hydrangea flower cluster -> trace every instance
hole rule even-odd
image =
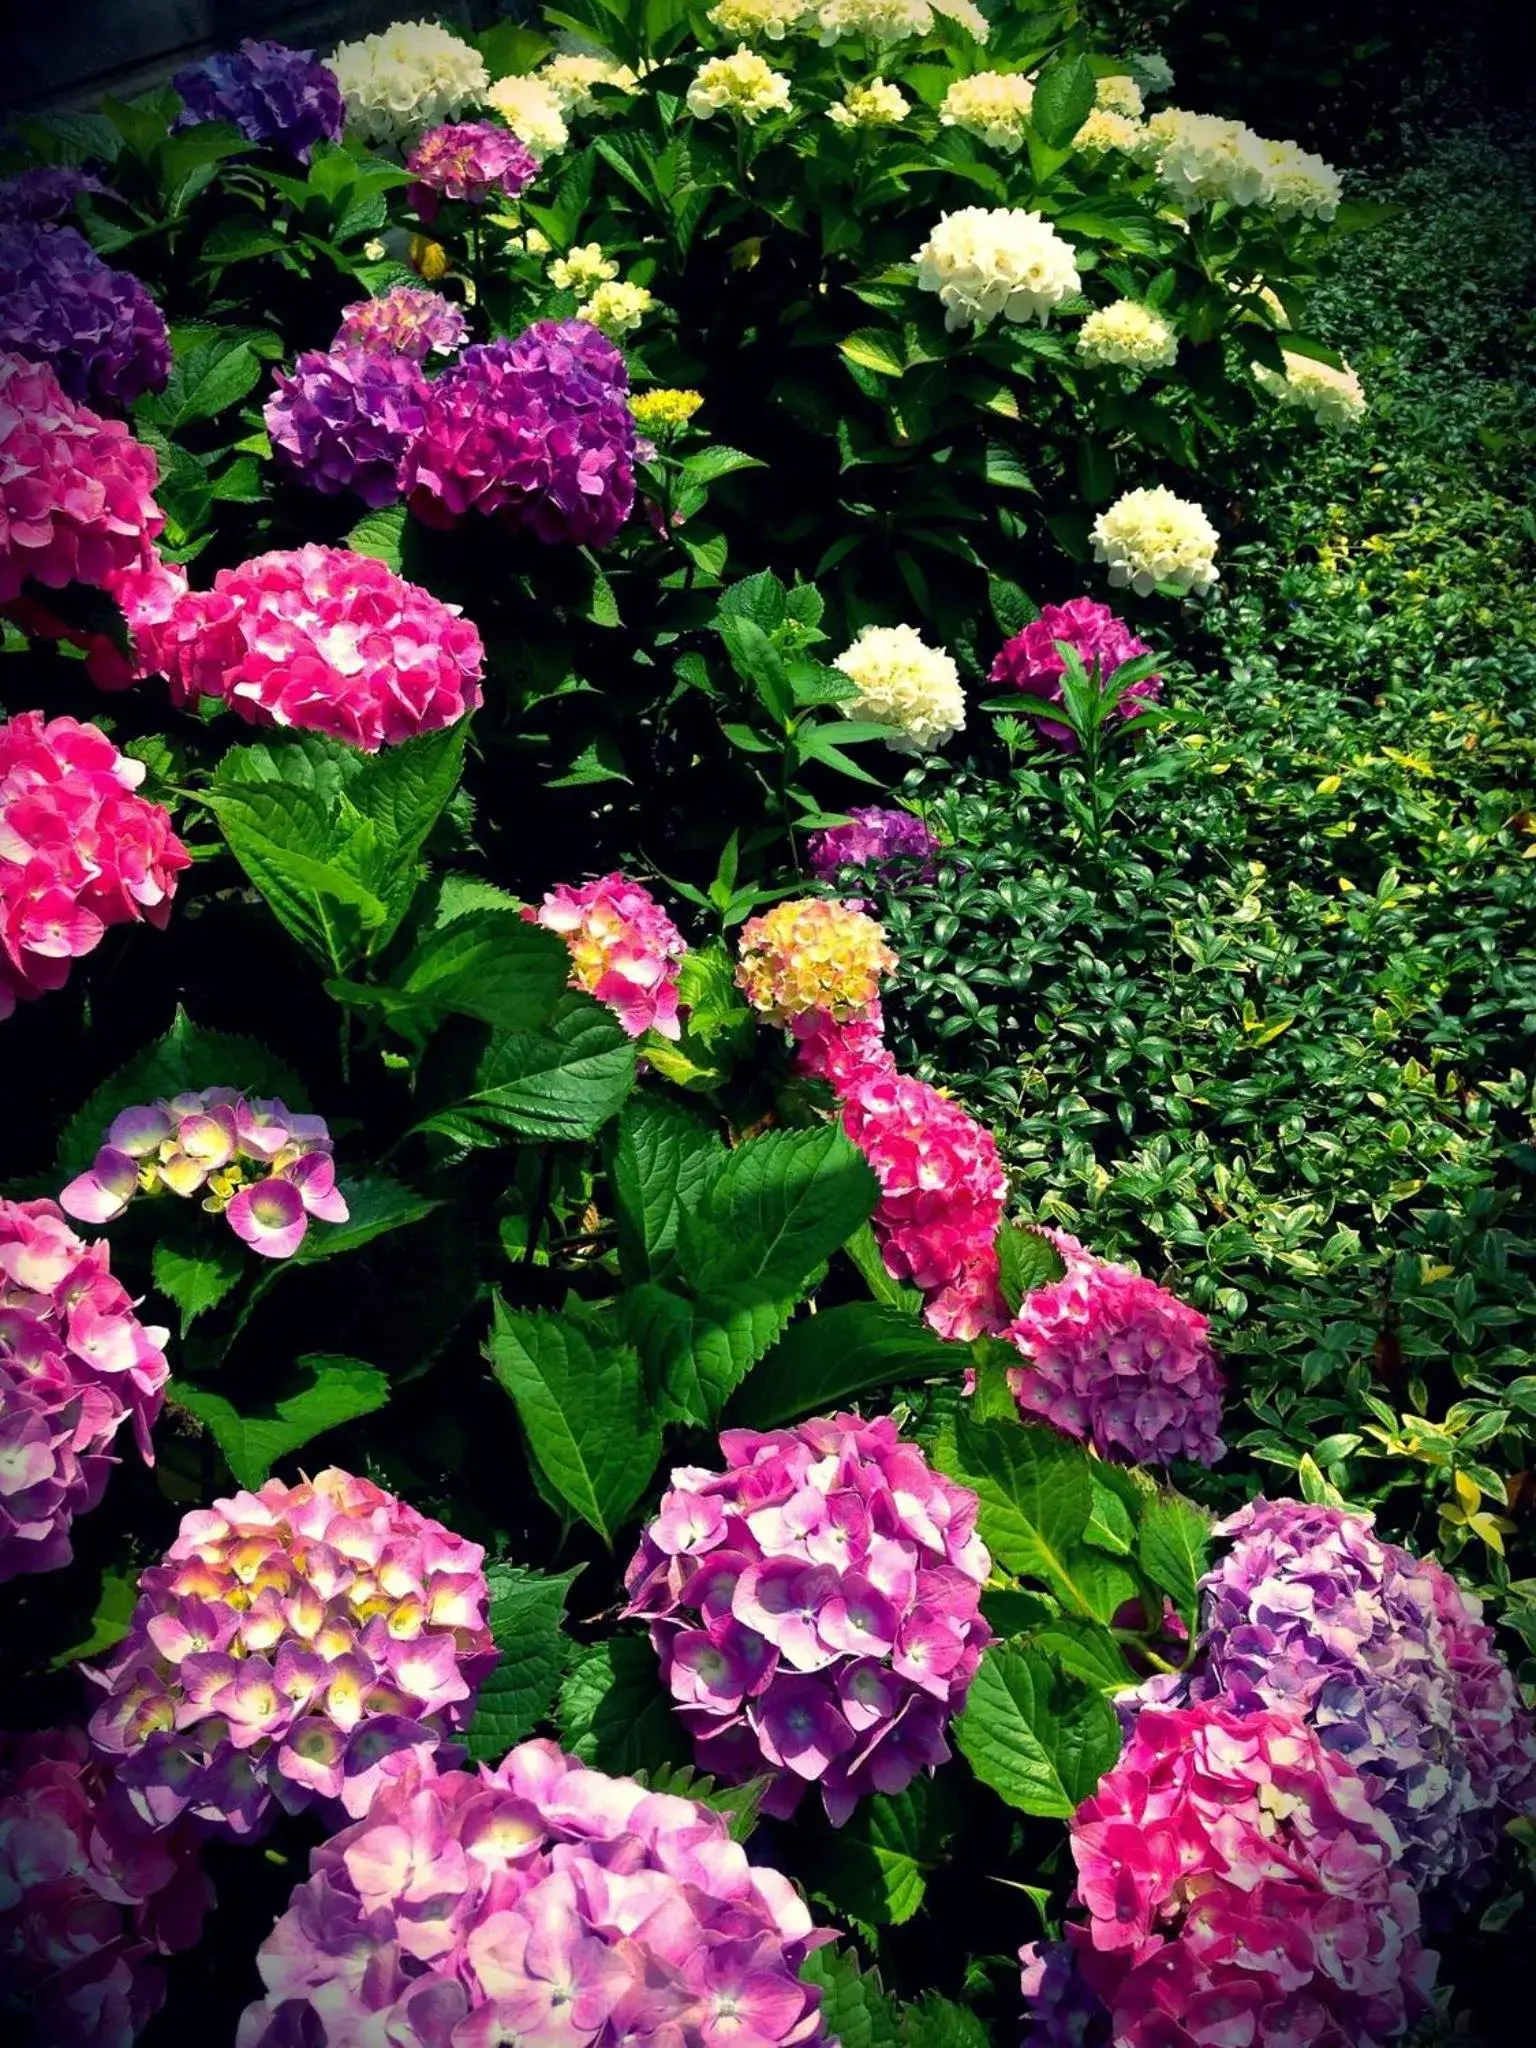
[[[1153,116],[1147,125],[1146,148],[1155,154],[1156,173],[1173,201],[1191,214],[1222,200],[1235,207],[1265,203],[1272,191],[1272,175],[1263,140],[1243,123],[1221,117],[1172,108]]]
[[[257,1957],[267,1995],[245,2011],[236,2048],[342,2048],[359,2041],[409,2040],[483,2048],[514,2040],[651,2048],[691,2041],[768,2048],[825,2048],[818,1989],[798,1981],[804,1959],[825,1941],[791,1884],[772,1868],[750,1865],[720,1815],[691,1801],[585,1768],[547,1741],[527,1741],[493,1770],[415,1773],[385,1787],[366,1817],[311,1852],[310,1873]]]
[[[494,83],[484,95],[485,104],[502,117],[517,137],[537,159],[541,160],[565,147],[569,139],[569,132],[559,101],[548,85],[535,75],[508,75]]]
[[[616,871],[584,885],[560,885],[546,894],[540,906],[526,908],[524,917],[558,934],[565,941],[572,961],[571,985],[610,1007],[632,1038],[651,1030],[670,1040],[679,1039],[678,984],[686,944],[679,930],[645,887]]]
[[[641,434],[658,437],[679,431],[689,423],[704,403],[702,395],[693,389],[656,388],[632,395],[629,402],[631,413]]]
[[[149,1835],[115,1794],[110,1775],[92,1760],[83,1730],[69,1728],[0,1739],[0,2012],[19,2025],[18,2039],[35,2037],[57,2048],[111,2048],[131,2042],[162,2003],[164,1987],[156,1957],[192,1946],[213,1899],[190,1829]]]
[[[616,278],[619,273],[619,263],[607,257],[598,242],[573,246],[565,256],[555,258],[548,267],[548,277],[557,290],[568,290],[580,294],[589,293],[599,285]]]
[[[863,911],[836,901],[812,897],[784,900],[744,923],[735,978],[752,1007],[770,1022],[786,1026],[812,1013],[821,1013],[840,1024],[866,1015],[878,998],[881,980],[897,968],[896,956],[885,943],[884,929]]]
[[[415,145],[406,163],[414,181],[407,195],[423,223],[435,221],[442,199],[478,206],[493,200],[514,200],[536,177],[539,163],[526,146],[501,125],[483,122],[444,125],[428,130]]]
[[[1359,1774],[1292,1715],[1201,1706],[1180,1710],[1148,1708],[1137,1717],[1122,1757],[1070,1822],[1079,1900],[1088,1920],[1068,1926],[1077,1967],[1108,2010],[1115,2048],[1170,2048],[1173,2043],[1307,2043],[1309,2048],[1380,2048],[1425,2012],[1437,1958],[1420,1945],[1418,1896],[1396,1866],[1398,1845],[1392,1826],[1371,1803]],[[1061,1973],[1026,1948],[1026,1986]]]
[[[1016,208],[967,207],[943,215],[915,256],[919,289],[936,293],[945,311],[945,329],[983,328],[998,316],[1019,324],[1035,320],[1045,326],[1053,309],[1080,292],[1081,282],[1072,247],[1041,214]]]
[[[89,194],[103,195],[108,188],[95,176],[77,167],[58,165],[36,165],[0,182],[0,223],[52,223],[60,220],[73,211],[79,198]]]
[[[409,355],[392,353],[376,347],[333,347],[330,351],[310,350],[299,355],[291,372],[278,371],[263,415],[272,447],[304,483],[326,495],[352,494],[375,510],[399,497],[400,472],[406,453],[424,426],[428,387],[419,363]]]
[[[139,1192],[201,1197],[204,1210],[225,1216],[236,1234],[262,1256],[288,1258],[304,1240],[311,1215],[329,1222],[346,1222],[350,1211],[335,1182],[331,1137],[323,1118],[292,1112],[278,1099],[249,1098],[230,1088],[212,1088],[125,1109],[112,1122],[90,1168],[61,1191],[59,1204],[70,1216],[97,1225],[116,1219]]]
[[[646,314],[654,308],[656,301],[648,289],[630,282],[605,281],[598,284],[591,294],[577,309],[576,317],[612,339],[638,328]]]
[[[1097,516],[1090,532],[1096,561],[1108,564],[1111,587],[1130,587],[1144,597],[1163,584],[1204,597],[1220,577],[1214,559],[1219,543],[1218,535],[1201,507],[1160,485],[1128,491]]]
[[[1466,1899],[1485,1883],[1502,1824],[1519,1813],[1536,1816],[1536,1732],[1476,1603],[1442,1568],[1376,1536],[1372,1514],[1319,1504],[1258,1498],[1217,1527],[1233,1548],[1203,1580],[1202,1631],[1186,1674],[1150,1682],[1142,1695],[1158,1701],[1220,1701],[1237,1714],[1270,1710],[1302,1715],[1329,1751],[1349,1761],[1399,1838],[1401,1867],[1420,1892],[1447,1885]]]
[[[807,843],[807,863],[812,874],[822,880],[833,880],[847,867],[867,868],[887,880],[930,880],[939,841],[924,821],[907,811],[875,806],[852,808],[846,825],[827,827],[812,834]]]
[[[931,752],[965,727],[965,700],[957,664],[945,650],[928,647],[914,628],[904,625],[889,627],[867,625],[833,664],[857,686],[858,695],[840,704],[844,716],[889,727],[886,743],[894,751],[917,754]]]
[[[1007,1375],[1022,1412],[1042,1417],[1068,1435],[1089,1441],[1101,1457],[1121,1463],[1165,1465],[1178,1456],[1210,1466],[1225,1453],[1220,1434],[1223,1382],[1209,1340],[1208,1319],[1148,1279],[1121,1265],[1097,1259],[1067,1232],[1043,1230],[1067,1266],[1062,1278],[1029,1292],[1005,1334],[1028,1362]]]
[[[273,1802],[292,1813],[319,1806],[327,1818],[362,1814],[409,1762],[449,1751],[472,1715],[476,1692],[498,1656],[485,1620],[484,1552],[368,1481],[331,1468],[290,1488],[277,1479],[187,1515],[161,1564],[143,1573],[129,1633],[106,1667],[90,1674],[103,1696],[89,1724],[97,1753],[113,1761],[135,1811],[154,1827],[166,1827],[186,1813],[231,1837],[249,1836],[270,1820]]]
[[[482,643],[473,624],[423,589],[403,581],[379,561],[311,543],[293,552],[271,552],[217,573],[212,590],[187,594],[161,625],[147,626],[134,636],[147,672],[166,675],[177,702],[192,703],[201,696],[222,698],[247,721],[327,732],[368,752],[457,722],[481,703]]]
[[[633,94],[639,83],[633,70],[604,53],[583,49],[560,51],[542,65],[536,75],[554,97],[564,115],[583,115],[596,111],[600,105],[594,88],[605,86]]]
[[[1010,155],[1018,152],[1025,142],[1034,94],[1033,81],[1022,73],[980,72],[951,83],[938,110],[941,126],[955,127],[974,135],[990,147]]]
[[[849,86],[842,100],[829,105],[828,118],[836,125],[849,128],[876,128],[893,126],[905,120],[911,105],[897,86],[878,75],[869,80]]]
[[[686,102],[689,112],[702,121],[724,111],[752,127],[766,115],[787,110],[790,104],[789,80],[744,44],[732,55],[704,60],[687,94]]]
[[[945,1726],[960,1710],[990,1634],[978,1605],[991,1560],[976,1532],[977,1497],[931,1471],[920,1449],[902,1441],[892,1420],[841,1414],[770,1433],[723,1431],[724,1472],[680,1467],[626,1574],[630,1615],[643,1617],[701,1767],[728,1782],[741,1782],[768,1767],[768,1811],[788,1815],[814,1782],[833,1824],[842,1826],[865,1795],[897,1792],[948,1758]]]
[[[162,388],[170,372],[171,354],[164,318],[143,285],[133,276],[110,268],[75,228],[18,223],[0,227],[0,349],[49,365],[67,396],[100,407],[125,408],[144,393]]]
[[[545,543],[601,546],[612,540],[633,509],[636,427],[627,402],[627,372],[622,355],[612,342],[585,323],[544,321],[514,340],[472,346],[431,387],[423,431],[405,459],[402,481],[413,511],[429,525],[449,527],[469,513],[496,514]]]
[[[1176,360],[1179,346],[1173,328],[1158,312],[1134,300],[1120,299],[1089,314],[1078,331],[1075,344],[1080,359],[1091,365],[1115,365],[1141,371],[1171,366]]]
[[[845,39],[891,44],[930,34],[938,19],[946,19],[964,27],[974,39],[985,42],[991,29],[986,17],[970,0],[809,0],[810,24],[827,47]]]
[[[1113,112],[1134,121],[1141,120],[1145,112],[1143,90],[1129,73],[1105,75],[1097,79],[1095,89],[1095,103],[1098,108]]]
[[[1080,1970],[1074,1949],[1067,1941],[1040,1941],[1026,1945],[1019,1952],[1022,1991],[1025,2009],[1024,2048],[1113,2048],[1109,2013]]]
[[[1266,392],[1282,404],[1307,410],[1323,426],[1337,428],[1357,424],[1369,407],[1359,376],[1346,362],[1336,366],[1283,349],[1284,375],[1258,363],[1251,365],[1254,378]]]
[[[1297,216],[1327,222],[1335,217],[1343,194],[1341,177],[1324,159],[1291,141],[1263,141],[1262,148],[1269,174],[1268,202],[1280,220]]]
[[[19,714],[0,727],[0,1020],[10,1015],[17,1003],[63,987],[74,961],[95,950],[110,925],[143,920],[163,928],[176,890],[176,875],[191,862],[164,809],[134,793],[147,772],[143,764],[122,755],[99,728],[65,717],[48,721],[40,710]]]
[[[1048,702],[1062,702],[1066,665],[1056,643],[1067,643],[1077,652],[1090,675],[1097,671],[1101,683],[1107,683],[1122,665],[1151,651],[1110,608],[1084,596],[1062,605],[1048,605],[1000,650],[990,670],[990,681],[1008,684]],[[1144,703],[1161,695],[1162,677],[1154,675],[1128,685],[1115,710],[1122,720],[1134,720]],[[1075,749],[1078,743],[1070,728],[1053,721],[1042,721],[1041,731],[1064,748]]]
[[[724,35],[736,38],[739,44],[760,40],[782,41],[800,25],[807,12],[807,0],[719,0],[708,11],[707,19]]]
[[[247,38],[236,51],[221,52],[177,73],[171,83],[186,107],[178,127],[211,121],[231,122],[254,144],[274,146],[306,164],[316,143],[340,141],[345,117],[341,88],[333,71],[314,59],[313,52],[295,50],[274,42]]]
[[[1141,124],[1125,115],[1103,106],[1095,106],[1088,114],[1074,136],[1071,147],[1075,150],[1095,157],[1115,150],[1127,156],[1138,156],[1145,148],[1145,130]]]
[[[334,351],[357,347],[397,354],[421,363],[434,354],[450,355],[461,348],[469,336],[464,312],[440,294],[417,286],[397,285],[380,297],[356,302],[346,307],[332,347]]]
[[[454,120],[465,107],[483,101],[490,79],[479,52],[433,21],[396,22],[382,31],[338,46],[329,61],[345,101],[347,130],[367,143],[409,141],[436,124]]]

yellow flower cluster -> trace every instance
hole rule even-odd
[[[753,1007],[770,1021],[785,1025],[816,1011],[843,1023],[865,1016],[878,998],[882,978],[896,969],[896,957],[886,944],[883,928],[868,915],[836,901],[808,898],[783,901],[745,924],[735,979]]]
[[[633,394],[629,402],[630,410],[641,432],[653,436],[679,430],[690,421],[703,404],[702,395],[693,389],[657,388]]]
[[[644,287],[628,282],[605,281],[598,284],[590,297],[577,307],[577,318],[587,322],[613,340],[639,326],[645,314],[652,310],[656,302],[652,294]]]
[[[1139,121],[1144,113],[1144,103],[1142,91],[1133,78],[1124,73],[1099,78],[1096,83],[1095,103],[1098,108],[1122,115],[1134,121]]]
[[[571,248],[566,256],[553,260],[548,269],[549,280],[557,289],[574,291],[579,294],[590,293],[598,286],[618,276],[619,264],[606,256],[600,244],[593,242]]]
[[[535,75],[557,102],[562,115],[590,113],[598,106],[593,87],[607,85],[633,93],[639,83],[633,70],[602,54],[572,53],[553,56]]]
[[[1220,540],[1200,505],[1183,499],[1162,485],[1126,492],[1094,520],[1091,536],[1096,560],[1108,565],[1111,587],[1131,587],[1138,595],[1147,596],[1160,584],[1204,596],[1219,579],[1214,559]]]
[[[1145,142],[1145,128],[1135,120],[1113,109],[1095,107],[1088,115],[1073,140],[1073,149],[1096,156],[1114,150],[1127,155],[1136,155],[1143,149]]]
[[[1131,299],[1121,299],[1096,310],[1085,319],[1076,337],[1077,354],[1089,365],[1114,365],[1143,370],[1170,366],[1177,358],[1177,339],[1171,326],[1155,311]]]
[[[828,117],[834,124],[845,127],[874,127],[893,126],[905,119],[910,110],[910,104],[898,87],[876,75],[866,82],[849,87],[843,100],[828,107]]]
[[[708,20],[724,34],[745,42],[761,40],[782,41],[801,22],[807,11],[805,0],[720,0],[708,12]]]

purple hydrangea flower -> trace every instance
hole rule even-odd
[[[904,810],[870,806],[849,810],[850,823],[813,832],[808,843],[808,864],[813,875],[822,880],[834,880],[845,867],[869,868],[887,879],[931,880],[939,839],[921,819]]]
[[[140,280],[107,266],[77,230],[19,223],[0,228],[0,349],[49,365],[67,396],[97,407],[126,407],[144,392],[161,389],[170,373],[171,355],[165,321]]]
[[[109,189],[95,176],[78,167],[38,165],[0,182],[0,223],[55,223],[72,211],[78,198],[85,194],[103,194]]]
[[[506,128],[491,122],[447,124],[428,130],[413,149],[406,164],[415,181],[408,190],[409,201],[425,224],[435,221],[442,199],[479,206],[493,199],[515,199],[537,176],[538,161],[522,142]]]
[[[418,364],[408,356],[364,348],[334,348],[328,352],[313,350],[299,356],[292,372],[278,372],[264,416],[273,447],[308,485],[330,496],[349,490],[372,508],[380,508],[398,498],[400,469],[407,451],[423,427],[429,386]]]
[[[1097,668],[1101,683],[1107,683],[1122,665],[1151,651],[1109,607],[1085,596],[1061,605],[1046,605],[1040,615],[1004,645],[991,667],[990,681],[1004,682],[1048,702],[1062,702],[1065,664],[1056,647],[1060,641],[1072,645],[1090,674]],[[1146,703],[1161,697],[1162,677],[1152,675],[1128,686],[1115,711],[1121,720],[1135,719]],[[1052,721],[1041,721],[1041,732],[1067,751],[1074,751],[1079,743],[1068,726]]]
[[[255,144],[273,145],[306,164],[317,141],[339,142],[344,127],[344,103],[335,75],[309,52],[295,50],[273,42],[245,39],[237,51],[221,52],[176,74],[172,83],[186,106],[177,127],[212,121],[230,122]]]
[[[431,354],[453,354],[467,341],[469,329],[463,311],[439,293],[416,286],[398,285],[382,296],[357,302],[346,307],[332,348],[364,347],[401,355],[422,363]]]
[[[429,387],[425,423],[403,464],[402,485],[414,513],[430,526],[450,528],[470,512],[501,514],[510,525],[550,544],[603,546],[613,538],[633,509],[636,428],[627,403],[628,376],[622,353],[586,322],[539,322],[515,340],[473,346]]]
[[[920,1449],[900,1440],[894,1422],[843,1414],[778,1432],[724,1431],[725,1472],[680,1467],[626,1574],[630,1615],[644,1617],[683,1722],[694,1736],[700,1768],[733,1783],[769,1770],[768,1811],[787,1816],[814,1782],[834,1823],[841,1825],[869,1792],[896,1793],[949,1756],[944,1729],[961,1707],[990,1635],[978,1606],[991,1559],[975,1532],[977,1498],[930,1470]]]
[[[1111,2048],[1110,2016],[1103,2003],[1081,1973],[1072,1946],[1065,1942],[1034,1942],[1020,1949],[1021,1987],[1025,2002],[1024,2048]]]

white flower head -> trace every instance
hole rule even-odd
[[[486,67],[478,52],[438,24],[426,21],[397,22],[381,32],[339,45],[328,60],[345,100],[347,132],[366,141],[399,142],[413,140],[428,128],[454,119],[467,107],[483,100],[489,82]]]
[[[687,95],[687,108],[697,119],[708,119],[718,112],[726,111],[751,126],[767,114],[787,110],[790,103],[789,80],[773,69],[764,58],[743,45],[732,55],[710,59],[702,64]]]
[[[911,106],[899,88],[876,75],[867,81],[849,87],[843,100],[832,104],[827,111],[829,119],[838,126],[867,128],[893,126],[906,119]]]
[[[515,134],[536,157],[541,159],[564,148],[569,140],[569,132],[558,100],[548,86],[534,75],[504,77],[491,86],[486,95],[486,104],[502,117]]]
[[[1272,189],[1272,171],[1263,140],[1241,122],[1169,108],[1153,116],[1147,124],[1147,149],[1154,152],[1158,176],[1171,197],[1189,213],[1222,200],[1243,207],[1267,201]]]
[[[1098,108],[1117,113],[1133,120],[1140,120],[1145,111],[1142,91],[1134,78],[1126,74],[1116,74],[1098,78],[1095,89],[1095,103]]]
[[[889,45],[927,35],[934,30],[936,16],[959,24],[977,41],[986,42],[989,32],[989,22],[972,0],[813,0],[809,10],[824,46],[848,39]]]
[[[783,41],[802,21],[809,11],[808,0],[718,0],[718,4],[709,9],[707,18],[722,34],[736,38],[740,44],[760,41]]]
[[[593,242],[572,247],[564,257],[558,257],[549,265],[548,274],[551,283],[558,289],[584,294],[592,292],[597,286],[618,277],[619,264],[606,256],[600,244]]]
[[[602,84],[633,93],[637,88],[636,73],[606,54],[568,53],[552,56],[534,75],[550,92],[563,115],[591,113],[598,105],[593,88]]]
[[[939,117],[942,125],[957,127],[978,137],[989,146],[1009,154],[1017,153],[1025,142],[1035,85],[1025,74],[988,71],[953,81],[941,102]]]
[[[1131,156],[1139,154],[1144,146],[1146,132],[1141,124],[1122,113],[1097,106],[1089,112],[1073,139],[1072,147],[1078,151],[1097,156],[1113,150]]]
[[[1322,426],[1337,428],[1357,424],[1368,409],[1368,402],[1358,376],[1346,362],[1337,367],[1284,349],[1285,375],[1257,363],[1251,365],[1257,383],[1281,403],[1308,410]]]
[[[648,289],[631,283],[607,281],[600,283],[585,302],[578,306],[576,317],[591,324],[612,339],[639,327],[644,316],[656,303]]]
[[[1173,585],[1180,591],[1204,596],[1219,578],[1214,559],[1220,539],[1201,507],[1160,485],[1126,492],[1097,517],[1090,532],[1096,560],[1108,565],[1111,587],[1131,587],[1138,595],[1147,596],[1159,585]]]
[[[1088,315],[1076,336],[1077,353],[1084,362],[1094,365],[1115,365],[1144,371],[1172,365],[1177,356],[1177,338],[1171,326],[1158,312],[1134,300],[1120,299]]]
[[[958,668],[947,652],[927,646],[913,627],[901,625],[892,627],[867,626],[833,664],[858,687],[858,696],[841,703],[844,716],[888,727],[887,745],[899,753],[930,753],[965,726],[966,706]]]
[[[937,293],[945,311],[945,328],[983,327],[999,315],[1016,323],[1036,319],[1045,326],[1052,310],[1080,290],[1080,279],[1072,248],[1040,214],[1019,209],[970,207],[943,215],[915,256],[919,288]]]
[[[1336,215],[1342,194],[1341,177],[1323,158],[1300,148],[1296,143],[1264,141],[1261,145],[1270,170],[1270,202],[1279,218],[1298,216],[1328,222]]]

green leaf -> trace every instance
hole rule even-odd
[[[1030,111],[1031,130],[1050,149],[1067,149],[1095,104],[1096,86],[1091,65],[1084,56],[1058,56],[1043,69],[1036,84]]]
[[[358,1179],[346,1178],[341,1185],[350,1213],[346,1223],[311,1225],[292,1261],[297,1264],[312,1264],[360,1249],[380,1236],[420,1221],[442,1204],[384,1176],[366,1176]]]
[[[1382,225],[1403,215],[1408,210],[1403,203],[1359,200],[1345,200],[1339,206],[1333,220],[1329,225],[1331,233],[1341,235],[1355,233]]]
[[[839,351],[846,361],[881,375],[897,378],[903,376],[907,367],[906,353],[899,336],[881,329],[866,328],[855,331],[838,343]]]
[[[239,1485],[253,1490],[263,1484],[277,1460],[304,1446],[330,1429],[383,1408],[390,1395],[390,1382],[384,1373],[355,1359],[339,1355],[310,1354],[295,1361],[295,1389],[267,1402],[256,1412],[243,1413],[222,1393],[176,1381],[173,1390],[175,1402],[210,1429]]]
[[[683,1208],[678,1241],[678,1264],[691,1287],[700,1292],[739,1281],[762,1281],[783,1292],[796,1292],[871,1213],[877,1193],[874,1176],[861,1153],[837,1128],[775,1132],[748,1140],[715,1165],[696,1203]]]
[[[723,446],[710,446],[686,457],[680,464],[681,473],[689,484],[704,486],[739,470],[766,466],[761,460],[735,448]]]
[[[1096,1547],[1117,1556],[1129,1556],[1135,1544],[1136,1526],[1125,1500],[1100,1478],[1098,1471],[1091,1468],[1092,1508],[1084,1539]]]
[[[897,1795],[876,1794],[860,1802],[851,1820],[815,1845],[813,1882],[816,1893],[827,1900],[834,1912],[873,1926],[900,1925],[910,1920],[922,1906],[929,1874],[941,1858],[942,1826],[939,1782],[923,1776]]]
[[[388,507],[368,513],[347,535],[347,545],[354,553],[383,562],[398,575],[402,565],[402,549],[407,516],[404,505]]]
[[[179,1243],[169,1235],[157,1239],[153,1255],[154,1286],[171,1300],[180,1312],[180,1328],[183,1338],[196,1318],[228,1296],[249,1267],[244,1245],[221,1219],[198,1215],[197,1222],[207,1227],[196,1233],[196,1241]]]
[[[1063,1277],[1066,1271],[1065,1261],[1048,1238],[1036,1230],[1016,1224],[1005,1218],[998,1228],[995,1243],[999,1266],[1001,1290],[1010,1309],[1016,1312],[1026,1295]]]
[[[916,2003],[906,2007],[904,2029],[906,2048],[988,2048],[989,2038],[986,2028],[975,2013],[933,1992],[928,1992]]]
[[[795,1296],[778,1294],[762,1282],[745,1282],[719,1287],[694,1300],[649,1281],[627,1289],[614,1307],[621,1326],[643,1360],[647,1385],[663,1419],[713,1426],[726,1400],[778,1338],[793,1309]]]
[[[812,1415],[829,1412],[870,1391],[928,1378],[956,1378],[969,1359],[965,1348],[945,1342],[901,1309],[861,1301],[806,1316],[795,1322],[763,1361],[763,1367],[732,1403],[732,1424],[769,1430]]]
[[[490,1595],[488,1620],[501,1660],[482,1683],[467,1740],[472,1761],[495,1762],[533,1730],[552,1708],[570,1647],[562,1626],[568,1589],[584,1567],[578,1566],[561,1575],[549,1575],[504,1563],[492,1563],[485,1569]]]
[[[1193,1618],[1198,1601],[1198,1583],[1209,1565],[1210,1520],[1203,1509],[1174,1491],[1160,1491],[1144,1499],[1139,1520],[1137,1550],[1140,1567],[1153,1584],[1169,1595],[1187,1623]]]
[[[137,1573],[108,1569],[102,1573],[87,1631],[81,1640],[53,1656],[50,1668],[58,1670],[98,1655],[116,1645],[128,1633],[137,1595]]]
[[[818,1986],[821,1992],[821,2018],[825,2037],[842,2048],[900,2048],[901,2033],[897,2009],[884,1990],[877,1971],[863,1972],[852,1949],[839,1944],[820,1947],[807,1957],[800,1971],[801,1982]]]
[[[524,1138],[563,1141],[590,1138],[618,1111],[635,1083],[637,1047],[609,1011],[585,995],[569,991],[559,999],[546,1029],[495,1034],[480,1064],[474,1091],[452,1107],[427,1118],[416,1128],[442,1134],[469,1146],[496,1145],[508,1131]]]
[[[562,1747],[586,1763],[614,1775],[681,1767],[691,1763],[691,1745],[674,1712],[671,1697],[661,1688],[654,1651],[644,1636],[624,1635],[591,1646],[572,1667],[560,1689],[557,1711]]]
[[[1120,1753],[1120,1731],[1114,1707],[1099,1691],[1058,1666],[1040,1650],[993,1645],[983,1656],[963,1714],[955,1724],[956,1739],[978,1777],[1011,1805],[1026,1813],[1049,1818],[1068,1818]]]
[[[733,666],[741,677],[752,684],[769,717],[780,727],[787,727],[793,711],[793,696],[782,657],[763,628],[750,618],[724,612],[717,620],[717,628]]]
[[[563,1316],[510,1311],[498,1295],[493,1302],[494,1324],[487,1352],[496,1379],[515,1402],[537,1468],[562,1504],[597,1531],[608,1547],[651,1481],[661,1450],[661,1425],[647,1399],[639,1358],[631,1345],[596,1342],[587,1328]]]
[[[1031,1632],[1031,1645],[1047,1652],[1068,1672],[1105,1692],[1116,1692],[1136,1683],[1136,1677],[1118,1643],[1103,1624],[1082,1617],[1058,1616]]]
[[[564,943],[556,934],[524,920],[513,906],[492,905],[470,910],[429,930],[383,988],[353,990],[351,999],[367,1002],[375,998],[397,1028],[424,1036],[449,1013],[464,1015],[506,1031],[537,1030],[550,1022],[570,977],[570,958]]]
[[[609,1176],[616,1207],[620,1268],[627,1282],[665,1279],[674,1266],[680,1208],[696,1200],[723,1148],[718,1136],[684,1104],[653,1093],[633,1096],[622,1109],[609,1162]]]

